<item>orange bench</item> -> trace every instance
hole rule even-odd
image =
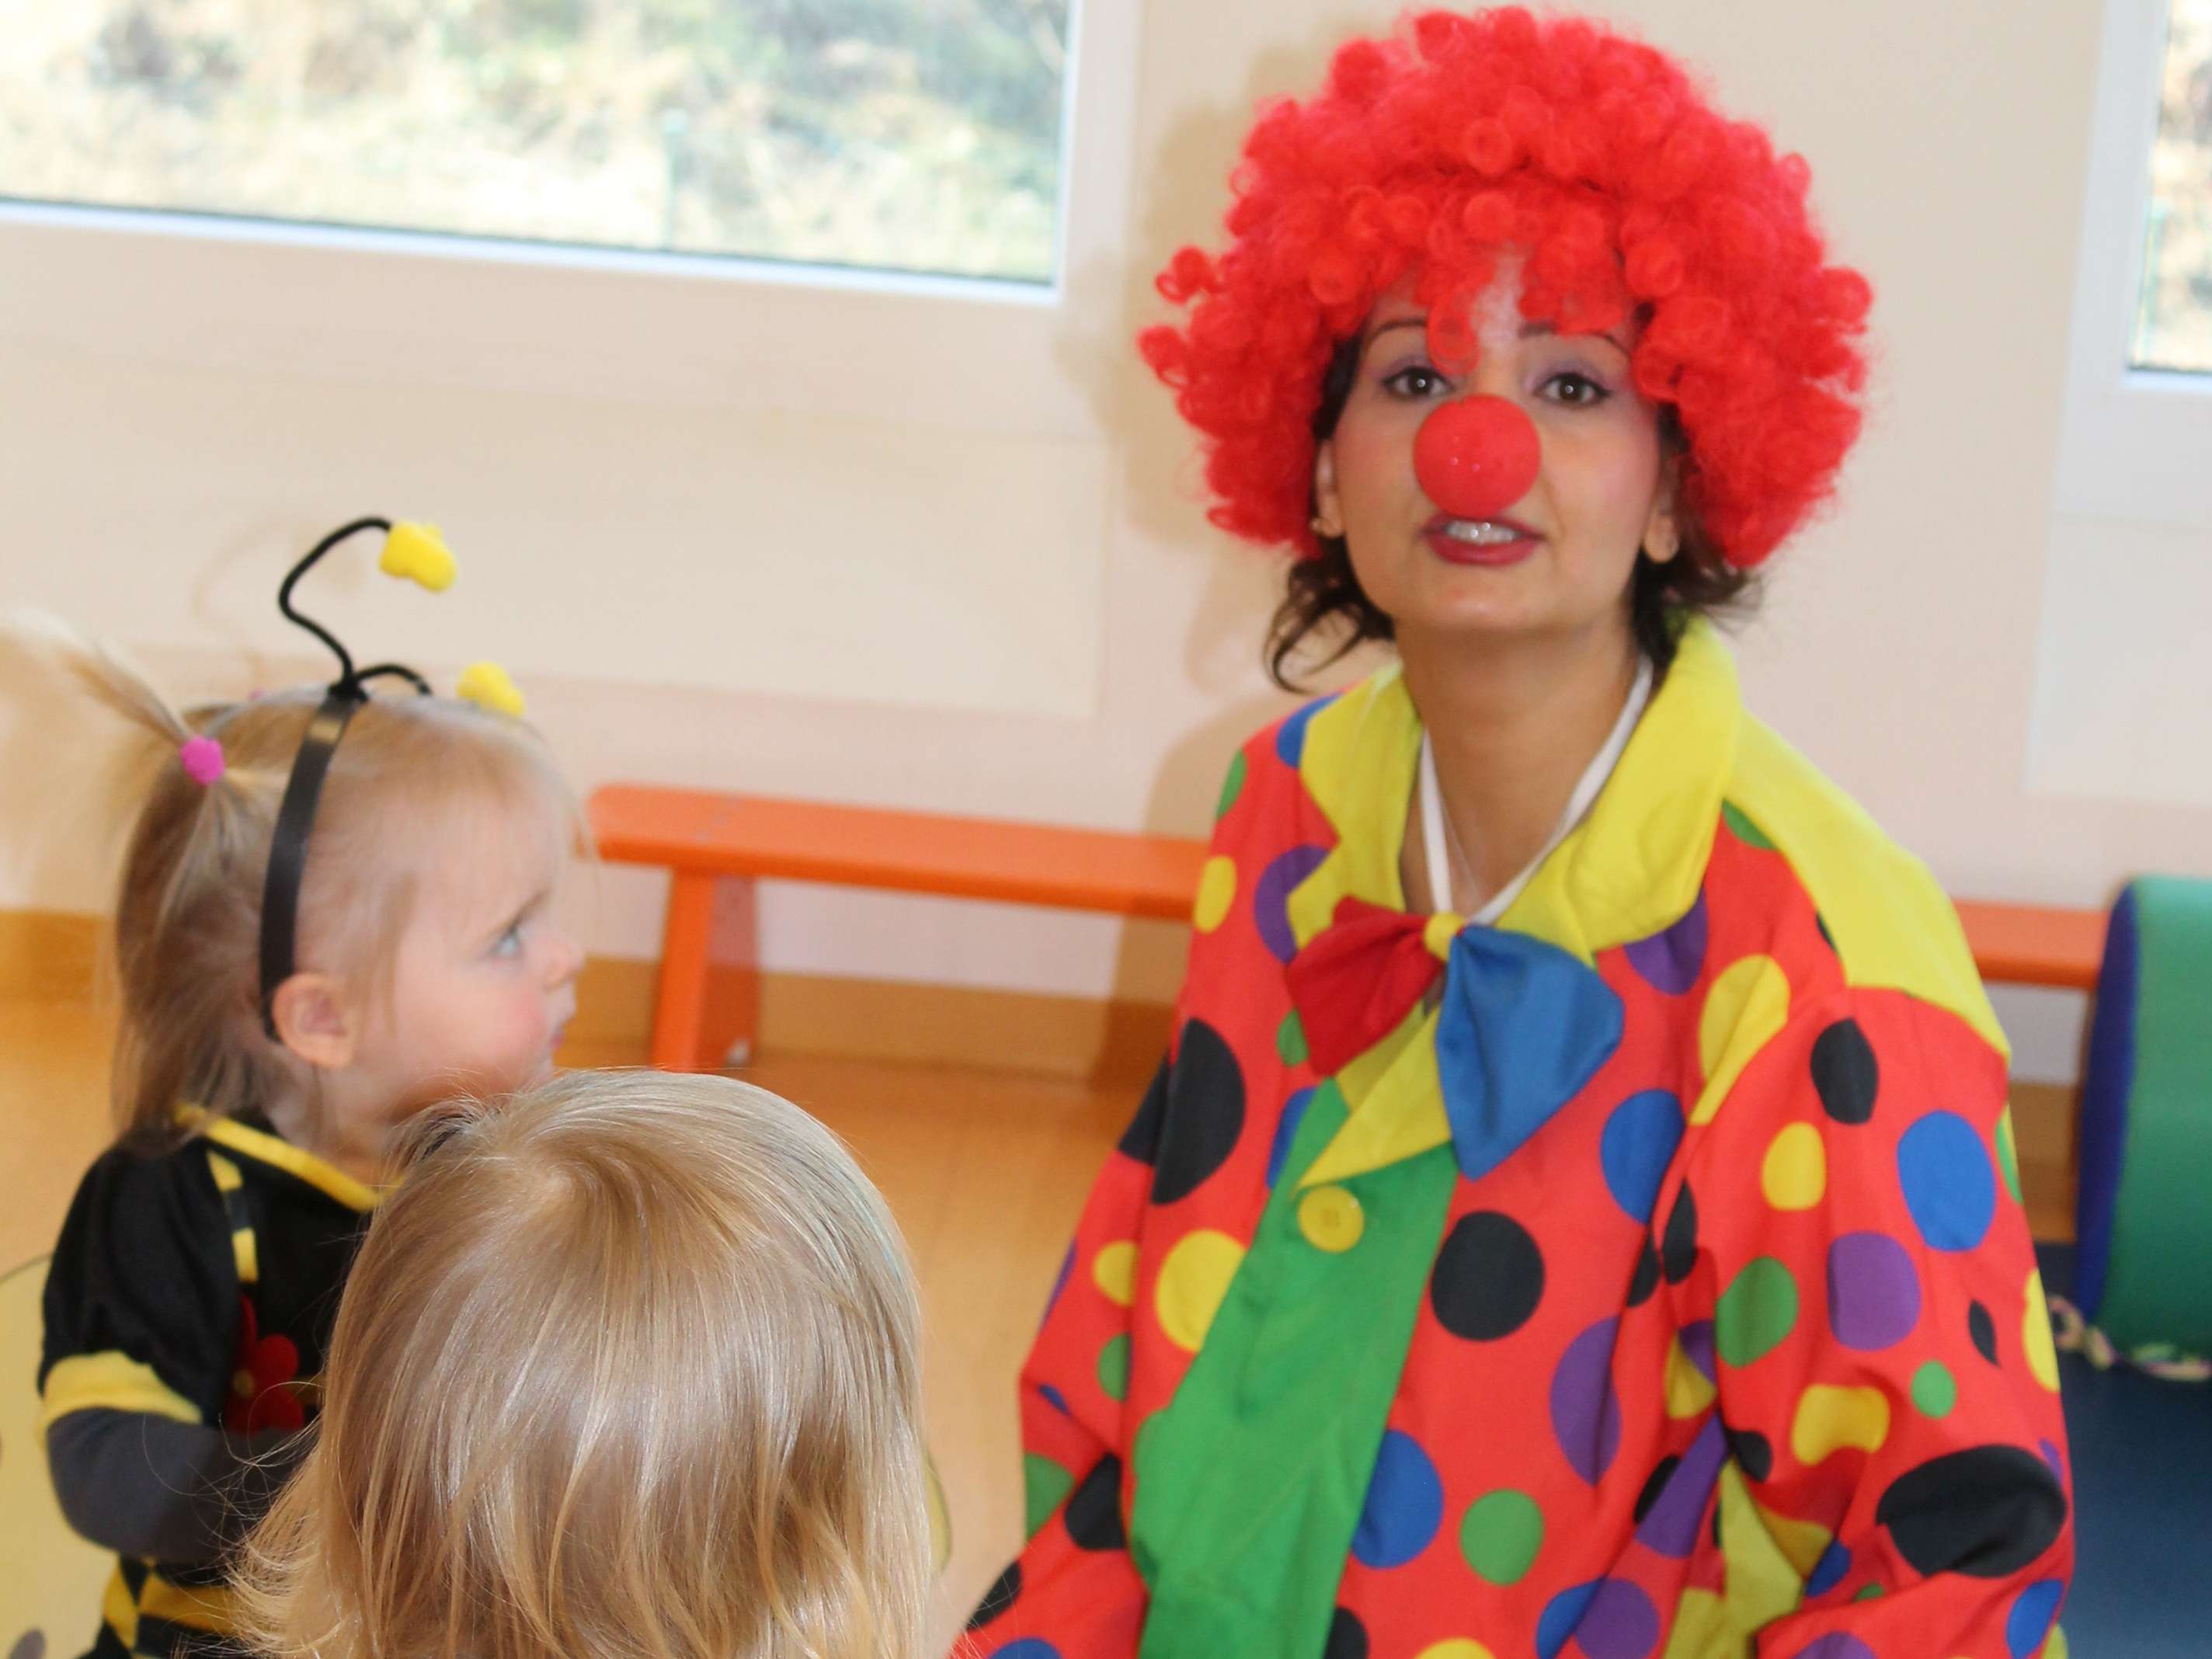
[[[588,810],[599,856],[609,862],[666,867],[672,877],[665,922],[651,1062],[667,1070],[708,1070],[749,1058],[759,1014],[755,884],[760,879],[788,879],[1179,921],[1188,916],[1207,848],[1200,840],[630,785],[608,785],[592,793]],[[2105,915],[2091,910],[1962,902],[1958,908],[1985,980],[2092,990],[2104,943]]]

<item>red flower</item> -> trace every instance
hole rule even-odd
[[[282,1334],[260,1337],[257,1311],[252,1299],[241,1295],[238,1337],[231,1388],[222,1413],[223,1426],[237,1433],[254,1433],[267,1430],[295,1431],[305,1426],[305,1410],[294,1385],[298,1376],[299,1356],[295,1343]]]

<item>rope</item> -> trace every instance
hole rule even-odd
[[[2075,1305],[2061,1296],[2049,1298],[2057,1347],[2080,1355],[2095,1369],[2105,1371],[2119,1364],[2164,1380],[2187,1382],[2203,1382],[2212,1379],[2212,1359],[2186,1352],[2169,1343],[2152,1343],[2122,1353],[2106,1334],[2087,1322]]]

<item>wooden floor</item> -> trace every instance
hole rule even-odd
[[[1138,1085],[1089,1085],[1005,1073],[793,1056],[764,1060],[744,1075],[806,1107],[842,1135],[887,1197],[910,1243],[923,1289],[929,1438],[953,1522],[952,1558],[938,1594],[940,1627],[948,1637],[1019,1542],[1021,1486],[1014,1405],[1015,1380],[1087,1187],[1135,1105]],[[78,1175],[110,1137],[105,1090],[107,1038],[103,1021],[83,1004],[0,1000],[0,1273],[50,1248]],[[2070,1236],[2071,1186],[2058,1125],[2022,1099],[2021,1166],[2032,1221],[2039,1237]],[[576,1065],[635,1063],[635,1052],[581,1048],[562,1057]]]

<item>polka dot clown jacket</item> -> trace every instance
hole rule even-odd
[[[1597,803],[1493,929],[1406,911],[1398,862],[1421,732],[1402,678],[1389,671],[1256,737],[1235,760],[1224,788],[1170,1055],[1095,1188],[1022,1382],[1030,1542],[977,1610],[964,1650],[1000,1659],[1668,1659],[1736,1653],[1799,1659],[2021,1659],[2062,1645],[2053,1625],[2073,1556],[2053,1341],[2016,1188],[2004,1045],[1951,909],[1928,873],[1741,706],[1729,656],[1695,625]]]

